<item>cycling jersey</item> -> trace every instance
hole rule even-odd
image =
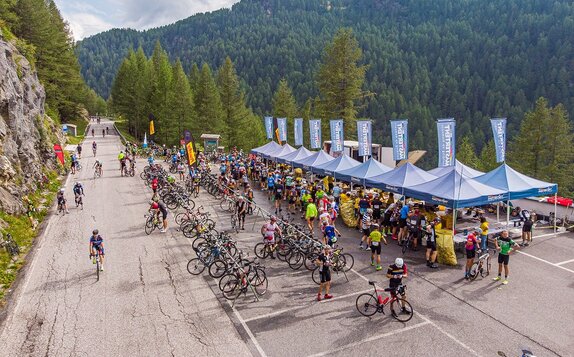
[[[276,223],[266,223],[263,227],[263,232],[265,239],[269,240],[273,240],[275,235],[275,231],[279,228],[278,227]]]
[[[474,250],[477,243],[477,240],[474,234],[468,234],[465,246],[466,250]]]
[[[402,267],[398,267],[394,264],[390,265],[386,273],[392,276],[390,279],[389,284],[390,287],[396,287],[400,285],[401,285],[403,276],[407,275],[407,266],[405,262]]]
[[[269,177],[267,180],[267,183],[269,188],[273,188],[275,184],[275,179],[274,181],[273,177]]]
[[[497,240],[499,248],[500,246],[500,250],[499,254],[506,255],[508,255],[511,249],[516,243],[511,239],[510,238],[504,239],[502,237],[498,237]]]
[[[369,237],[371,241],[372,242],[378,243],[376,244],[373,245],[378,245],[379,242],[380,244],[381,238],[382,240],[382,235],[380,231],[376,230],[374,231],[372,231],[369,235]]]
[[[103,242],[103,238],[99,235],[97,237],[91,236],[90,238],[90,242],[95,249],[100,248]]]
[[[327,225],[324,229],[324,233],[326,237],[330,240],[335,237],[335,227],[331,225]]]
[[[75,185],[73,190],[76,195],[80,195],[83,194],[83,186],[81,185],[77,185],[77,184]]]

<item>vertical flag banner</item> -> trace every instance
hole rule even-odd
[[[192,141],[192,136],[190,131],[188,130],[184,130],[183,137],[185,145],[186,144]]]
[[[186,144],[187,153],[188,157],[188,163],[189,165],[193,165],[196,161],[195,152],[193,147],[193,143],[191,141]]]
[[[154,121],[155,119],[154,115],[150,113],[148,117],[149,119],[149,129],[150,135],[154,135],[155,131]]]
[[[438,166],[441,167],[454,166],[456,158],[455,157],[455,128],[456,124],[454,118],[447,119],[441,119],[437,120],[438,143],[439,155],[439,159]]]
[[[285,141],[287,141],[287,119],[285,118],[278,118],[277,121],[277,126],[278,126],[280,142]]]
[[[61,145],[57,144],[54,144],[53,149],[56,156],[62,165],[65,163],[63,151]]]
[[[331,150],[333,153],[338,152],[342,152],[344,144],[343,141],[344,134],[343,127],[343,120],[339,119],[330,121],[331,141]]]
[[[492,118],[491,121],[492,128],[496,153],[496,157],[497,163],[505,162],[506,146],[506,128],[507,118]]]
[[[359,156],[368,156],[372,155],[371,149],[372,149],[372,121],[357,121],[357,128],[358,146]]]
[[[321,120],[319,119],[315,119],[313,120],[309,120],[310,136],[310,148],[313,149],[320,149],[321,147],[321,143],[322,139],[321,134]]]
[[[391,126],[393,149],[393,158],[395,161],[404,160],[408,159],[408,120],[404,119],[405,120],[391,120]]]
[[[268,139],[273,139],[273,117],[265,117],[264,119],[267,138]]]
[[[294,136],[295,146],[299,146],[303,145],[303,119],[301,118],[295,118],[294,121]]]

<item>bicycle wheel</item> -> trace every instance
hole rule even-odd
[[[237,278],[230,280],[226,282],[221,290],[224,297],[225,298],[229,300],[232,300],[236,298],[237,294],[241,288],[241,284],[239,279]]]
[[[193,258],[188,261],[187,268],[188,272],[193,275],[198,275],[202,273],[205,269],[205,264],[198,258]]]
[[[188,223],[181,228],[181,230],[184,236],[191,239],[196,238],[198,233],[196,229],[194,224]]]
[[[237,279],[237,275],[236,275],[233,273],[226,273],[228,274],[224,274],[219,280],[218,286],[221,292],[222,290],[223,292],[224,287],[228,281],[235,280]]]
[[[178,208],[180,204],[179,200],[173,195],[169,194],[167,194],[164,198],[164,202],[166,205],[170,210],[174,210]]]
[[[475,280],[479,274],[479,264],[478,262],[474,262],[471,267],[469,273],[470,280]]]
[[[149,235],[155,230],[156,226],[153,221],[153,219],[148,219],[146,222],[145,227],[145,231],[146,235]]]
[[[250,280],[250,282],[253,286],[255,290],[258,295],[263,295],[267,292],[268,286],[268,280],[265,275],[264,271],[260,270],[261,269],[256,269],[256,273],[254,277]]]
[[[96,256],[96,275],[97,281],[99,281],[100,271],[100,267],[99,256]]]
[[[414,311],[409,302],[402,298],[397,299],[392,301],[390,305],[391,313],[394,318],[402,322],[406,322],[413,318]]]
[[[410,247],[410,241],[411,243],[410,236],[408,239],[403,242],[402,247],[402,254],[404,255],[409,247]]]
[[[321,279],[320,275],[321,275],[319,271],[319,267],[317,266],[312,272],[312,280],[318,285],[322,284],[321,283]]]
[[[208,272],[210,276],[217,279],[223,276],[227,271],[227,264],[223,261],[219,259],[215,260],[209,265]]]
[[[268,255],[267,246],[266,244],[261,242],[261,243],[256,244],[254,248],[254,252],[257,257],[261,259],[265,259]]]
[[[228,207],[227,208],[228,204],[228,200],[226,199],[222,199],[220,202],[220,209],[224,211],[226,211]]]
[[[351,254],[347,253],[345,253],[340,256],[344,259],[344,265],[342,265],[342,269],[344,272],[348,272],[349,271],[353,268],[354,264],[354,258]]]
[[[305,254],[305,259],[304,264],[306,269],[310,271],[312,271],[317,267],[316,262],[317,259],[319,255],[318,253],[310,253],[306,255]]]
[[[287,261],[289,265],[292,269],[297,270],[302,267],[305,261],[305,255],[298,251],[290,255],[289,259]]]
[[[286,244],[284,243],[279,243],[276,250],[278,259],[286,262],[289,255],[291,251],[290,247]]]
[[[177,225],[181,225],[183,221],[187,220],[188,214],[187,212],[181,212],[175,215],[175,221]]]
[[[363,293],[357,297],[356,302],[356,308],[362,315],[367,317],[372,316],[377,312],[379,307],[377,299],[375,296],[369,293]]]

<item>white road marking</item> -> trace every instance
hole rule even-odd
[[[415,314],[436,328],[442,333],[458,344],[465,349],[470,353],[476,356],[480,356],[479,354],[467,345],[451,334],[443,329],[427,317],[415,311]]]
[[[316,357],[329,355],[343,350],[353,348],[368,342],[375,341],[379,339],[391,336],[421,327],[426,325],[433,324],[427,320],[401,329],[395,330],[385,333],[373,336],[366,339],[349,344],[333,349],[314,354],[308,357]]]
[[[251,330],[247,325],[245,320],[242,318],[240,314],[235,307],[231,307],[236,317],[239,321],[247,333],[255,347],[262,357],[267,357],[266,353],[264,351],[253,334]],[[231,302],[228,302],[230,306],[231,306]]]
[[[551,236],[555,236],[567,233],[569,233],[569,231],[565,231],[561,232],[551,233],[535,236],[531,237],[534,239],[535,238],[541,238]]]
[[[561,265],[569,263],[574,262],[574,259],[570,259],[572,260],[569,260],[557,263],[554,265]]]
[[[517,250],[516,252],[518,253],[529,257],[545,263],[552,266],[556,267],[574,274],[574,270],[569,269],[543,259],[527,253]],[[567,262],[563,262],[561,263],[565,263]]]

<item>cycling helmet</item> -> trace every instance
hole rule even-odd
[[[395,265],[399,268],[401,268],[402,267],[404,263],[402,258],[399,257],[395,259]]]
[[[244,198],[241,194],[238,198],[238,200],[243,201],[244,199]]]
[[[92,235],[96,235],[100,233],[99,232],[98,229],[94,229],[92,233],[94,234]]]
[[[75,185],[77,186],[81,186],[82,185],[80,181],[78,181],[78,183],[77,181]]]
[[[64,193],[65,191],[64,187],[63,189],[62,187],[60,190],[61,193]]]
[[[368,208],[367,211],[367,213],[372,214],[373,212],[374,211],[370,208]]]
[[[372,226],[374,228],[379,228],[379,224],[375,223],[373,223]]]
[[[275,216],[271,216],[270,219],[272,221],[277,221],[277,217]]]

